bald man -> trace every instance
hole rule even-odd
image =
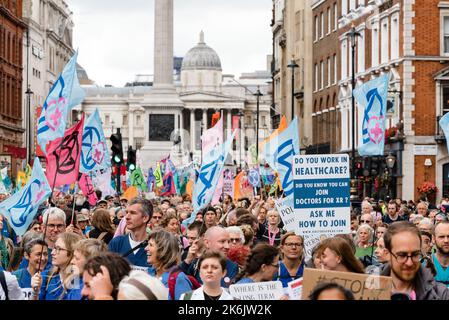
[[[230,246],[230,237],[228,232],[224,228],[217,226],[213,226],[206,231],[203,237],[203,241],[205,249],[220,251],[226,256]],[[199,275],[198,262],[198,258],[192,259],[193,254],[188,254],[186,259],[180,263],[180,267],[184,273],[194,276],[201,284],[202,281]],[[233,284],[238,272],[238,265],[227,258],[226,263],[226,273],[221,282],[221,287],[228,287]],[[189,250],[196,250],[198,240],[195,240]]]

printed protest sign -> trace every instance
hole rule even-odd
[[[348,155],[302,155],[300,156],[295,156],[293,162],[294,194],[294,206],[298,227],[299,234],[303,235],[322,234],[343,234],[350,233],[350,203],[349,180],[349,159]]]
[[[303,279],[301,276],[301,278],[294,280],[288,283],[288,291],[289,299],[292,300],[301,300],[302,298]]]
[[[356,300],[391,300],[392,281],[391,277],[345,272],[340,272],[325,270],[305,268],[303,278],[302,299],[307,300],[310,294],[315,287],[317,285],[324,282],[337,283],[348,289],[353,293]]]
[[[279,281],[271,281],[269,282],[261,282],[231,285],[229,288],[231,296],[237,299],[242,300],[279,300],[284,294],[282,283]]]

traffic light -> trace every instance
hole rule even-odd
[[[121,137],[120,129],[117,129],[117,133],[111,135],[110,140],[112,143],[111,149],[112,153],[112,160],[113,164],[117,165],[121,165],[124,161],[123,160],[122,135]]]
[[[134,150],[133,151],[132,146],[129,146],[127,153],[127,170],[131,172],[136,169],[136,150]]]
[[[372,163],[371,161],[371,157],[368,156],[363,158],[363,176],[367,177],[370,176],[371,172],[371,167]]]

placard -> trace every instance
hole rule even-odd
[[[299,234],[303,235],[324,234],[329,235],[350,233],[350,202],[349,159],[348,155],[303,155],[295,156],[293,160],[294,196],[294,206],[298,227]]]
[[[284,294],[284,290],[281,281],[270,281],[268,282],[260,282],[241,284],[235,284],[230,286],[229,288],[231,296],[239,300],[279,300]]]
[[[392,278],[383,276],[345,272],[339,272],[327,270],[305,268],[303,276],[302,300],[308,300],[311,293],[317,285],[324,282],[337,283],[350,290],[354,294],[355,300],[391,300]]]
[[[289,299],[292,300],[301,300],[302,298],[303,281],[303,277],[300,278],[295,280],[294,280],[288,283],[288,289]]]

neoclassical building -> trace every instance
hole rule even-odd
[[[255,94],[258,88],[263,96],[259,96],[259,142],[271,133],[270,106],[272,101],[270,80],[271,76],[268,70],[242,74],[239,79],[223,73],[219,56],[212,48],[206,45],[202,31],[199,43],[187,52],[182,63],[180,81],[173,81],[179,101],[158,103],[159,96],[153,92],[161,90],[154,87],[149,76],[139,76],[134,83],[124,87],[99,87],[95,85],[85,85],[86,97],[81,106],[75,109],[73,120],[77,118],[76,112],[84,111],[87,117],[98,107],[106,137],[120,128],[126,157],[128,145],[141,150],[139,162],[144,169],[155,165],[156,161],[166,158],[170,154],[176,165],[186,164],[192,160],[201,161],[201,135],[204,130],[211,127],[212,115],[218,111],[223,117],[225,139],[230,137],[232,129],[243,129],[234,143],[231,155],[233,164],[244,166],[248,161],[248,148],[256,142],[257,98]],[[87,77],[86,72],[80,68],[79,75],[82,79]]]

